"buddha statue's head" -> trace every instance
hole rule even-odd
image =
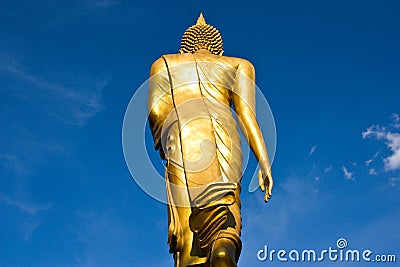
[[[194,53],[199,50],[203,49],[207,50],[216,55],[222,55],[224,51],[223,50],[223,45],[222,38],[218,30],[212,26],[206,23],[201,12],[196,24],[188,28],[183,35],[180,48],[179,53]]]

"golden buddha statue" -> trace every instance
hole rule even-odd
[[[223,56],[222,39],[217,29],[206,23],[201,13],[196,24],[188,28],[182,38],[179,54],[164,55],[152,64],[148,98],[149,120],[156,150],[160,151],[161,158],[166,160],[165,178],[167,191],[169,223],[168,243],[174,256],[175,266],[236,266],[241,250],[240,182],[242,175],[242,155],[237,123],[259,163],[260,169],[258,175],[259,185],[265,193],[265,202],[271,197],[273,183],[270,164],[265,144],[255,114],[255,73],[253,65],[247,60],[231,57]]]

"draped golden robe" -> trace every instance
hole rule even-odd
[[[207,53],[187,53],[178,55],[164,55],[153,64],[149,88],[148,106],[149,110],[149,120],[156,148],[167,162],[165,175],[167,186],[169,225],[168,243],[175,259],[176,266],[186,266],[200,264],[207,262],[208,253],[214,240],[222,237],[231,239],[235,243],[238,257],[241,249],[240,232],[241,228],[240,205],[240,181],[242,173],[242,158],[238,128],[231,109],[232,96],[234,92],[238,66],[236,58],[217,56]]]

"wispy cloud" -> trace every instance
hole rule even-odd
[[[97,79],[90,81],[80,78],[80,74],[73,78],[80,81],[85,80],[87,82],[77,83],[72,80],[68,81],[63,81],[59,83],[52,82],[42,77],[30,73],[10,54],[0,51],[0,72],[28,85],[24,92],[19,92],[19,95],[27,100],[35,91],[36,93],[34,98],[35,102],[46,102],[49,109],[49,114],[57,116],[65,122],[81,126],[85,124],[88,119],[92,117],[103,108],[101,101],[102,90],[109,82],[105,79]],[[64,85],[64,84],[73,84],[74,87]]]
[[[398,114],[394,113],[393,113],[391,117],[392,117],[393,123],[392,121],[392,126],[398,129],[400,129],[400,116]]]
[[[384,140],[387,147],[391,152],[391,155],[383,159],[385,166],[385,170],[387,171],[400,169],[400,132],[390,130],[386,127],[381,126],[377,125],[373,125],[365,130],[362,134],[363,139],[373,137],[379,140]],[[398,121],[398,116],[396,113],[393,117],[393,123],[390,125],[395,125]],[[398,130],[395,126],[393,130]]]
[[[0,129],[0,138],[4,141],[0,143],[0,166],[11,171],[19,177],[25,177],[31,174],[31,167],[45,161],[50,154],[67,154],[64,146],[52,140],[46,140],[42,137],[35,136],[29,128],[24,126],[8,123],[8,131],[12,133],[3,133]]]
[[[0,200],[8,205],[17,209],[20,211],[29,215],[35,215],[41,211],[49,210],[50,209],[52,205],[48,204],[38,205],[29,201],[24,201],[20,200],[12,199],[10,197],[0,194]]]
[[[365,164],[367,166],[369,166],[373,161],[374,160],[370,159],[366,161]]]
[[[29,240],[36,229],[41,225],[43,221],[42,216],[42,212],[50,210],[52,208],[52,204],[48,203],[44,204],[37,204],[25,198],[21,199],[15,198],[10,197],[0,193],[0,203],[3,203],[14,209],[22,214],[24,219],[22,223],[15,225],[17,229],[19,229],[22,238],[27,241]]]
[[[29,174],[29,173],[28,169],[24,163],[16,154],[6,153],[0,153],[0,165],[3,167],[11,170],[19,176],[25,176]]]
[[[85,2],[88,7],[97,8],[106,8],[110,6],[116,5],[119,2],[115,0],[89,0]]]
[[[350,180],[354,179],[354,172],[350,172],[345,166],[341,166],[343,167],[341,168],[343,172],[345,179]]]
[[[310,155],[314,154],[315,150],[316,152],[317,146],[315,145],[311,147],[309,154]]]
[[[394,187],[400,184],[400,177],[396,177],[396,178],[393,177],[388,179],[388,184],[390,187]]]
[[[103,108],[102,99],[102,90],[107,84],[107,79],[94,77],[81,71],[77,71],[61,69],[57,70],[56,80],[48,77],[52,76],[51,71],[47,71],[45,75],[32,73],[30,66],[21,64],[22,60],[10,53],[0,50],[0,74],[3,81],[0,85],[0,89],[6,97],[0,108],[0,124],[7,126],[0,129],[0,167],[10,170],[18,176],[25,176],[29,175],[33,166],[43,159],[54,153],[58,154],[67,152],[65,142],[61,136],[65,133],[65,127],[61,133],[56,131],[61,127],[69,126],[79,127],[83,126]]]
[[[23,239],[27,241],[31,239],[31,237],[34,233],[39,227],[43,222],[42,220],[33,219],[25,221],[21,226],[22,228],[22,235]]]
[[[332,165],[328,167],[327,166],[324,170],[324,173],[327,173],[333,170],[333,166]]]
[[[378,150],[373,156],[372,158],[366,161],[365,160],[365,165],[368,166],[372,163],[379,154]]]
[[[368,174],[371,175],[375,176],[378,175],[378,174],[374,168],[372,168],[368,170]]]
[[[372,125],[363,132],[362,133],[362,138],[365,139],[368,137],[372,136],[376,136],[376,138],[381,139],[385,137],[385,134],[386,128],[378,125]]]

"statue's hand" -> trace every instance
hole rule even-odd
[[[271,171],[270,167],[269,169],[264,168],[260,168],[259,172],[258,173],[258,179],[259,185],[261,189],[264,193],[265,190],[265,195],[264,199],[266,203],[272,196],[273,180]]]

